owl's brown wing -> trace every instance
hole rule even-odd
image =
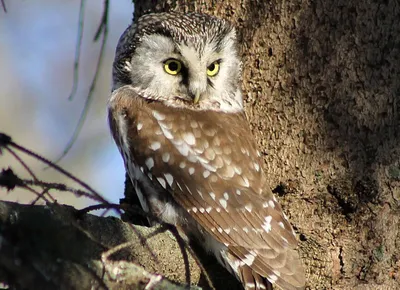
[[[295,249],[297,242],[290,224],[284,215],[280,206],[267,186],[255,145],[245,117],[242,113],[238,114],[227,114],[208,111],[185,110],[163,106],[157,102],[147,103],[136,97],[134,91],[128,88],[121,88],[113,94],[110,104],[110,115],[114,136],[129,153],[144,174],[151,178],[153,182],[171,194],[176,202],[180,205],[208,232],[218,241],[227,246],[230,265],[243,281],[247,278],[243,268],[252,271],[285,289],[302,289],[304,285],[304,272]],[[257,279],[252,281],[257,285]]]

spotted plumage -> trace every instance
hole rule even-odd
[[[191,14],[162,13],[145,15],[124,32],[118,45],[114,67],[113,91],[109,103],[109,119],[112,132],[144,210],[152,212],[166,222],[177,226],[188,239],[194,238],[216,256],[217,260],[240,280],[246,289],[267,289],[266,279],[284,289],[304,289],[304,272],[296,249],[296,239],[291,226],[269,188],[261,165],[262,161],[258,153],[244,113],[240,88],[240,61],[237,54],[234,28],[226,21],[205,15]]]

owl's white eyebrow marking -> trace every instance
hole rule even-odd
[[[173,181],[174,179],[172,175],[168,173],[164,174],[166,180],[170,187],[171,185],[172,187]]]
[[[137,130],[140,131],[142,129],[143,125],[141,122],[138,122],[137,125]]]
[[[154,151],[155,151],[161,148],[161,146],[160,142],[156,142],[158,141],[154,142],[148,147],[151,149]]]
[[[272,216],[269,216],[265,217],[265,222],[262,226],[262,227],[267,233],[271,231],[272,227],[271,226]]]
[[[166,181],[162,178],[160,177],[156,179],[158,180],[158,181],[165,190],[166,188]]]
[[[165,152],[164,154],[163,152],[162,159],[166,164],[170,159],[170,154],[168,152]]]
[[[154,161],[153,158],[150,157],[146,159],[145,164],[150,171],[152,169],[154,165]]]
[[[185,142],[189,145],[194,145],[196,142],[196,140],[193,134],[194,133],[189,132],[185,132],[187,133],[182,134],[182,136]]]
[[[275,204],[274,204],[273,200],[269,200],[268,202],[270,207],[275,208]]]
[[[210,175],[210,171],[206,170],[204,170],[203,175],[204,178],[206,178]]]
[[[166,117],[165,115],[160,113],[160,112],[153,110],[152,113],[155,118],[159,121],[161,121],[165,119]]]
[[[194,167],[190,167],[188,170],[189,174],[192,175],[193,175],[195,171]]]

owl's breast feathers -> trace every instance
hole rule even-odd
[[[112,133],[121,153],[126,152],[144,174],[157,186],[162,188],[202,226],[212,237],[227,247],[226,258],[234,271],[249,290],[252,282],[256,287],[259,283],[258,278],[263,277],[285,289],[303,289],[305,282],[304,271],[295,248],[297,243],[292,227],[282,211],[280,206],[267,185],[255,144],[246,119],[243,113],[230,114],[210,111],[199,111],[167,107],[157,102],[149,103],[137,96],[134,90],[127,86],[114,91],[109,104],[109,117]],[[253,279],[248,282],[248,275]]]

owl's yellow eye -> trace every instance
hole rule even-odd
[[[181,62],[175,59],[169,59],[164,62],[164,68],[165,72],[166,72],[171,75],[176,75],[181,71],[182,67],[182,66]]]
[[[213,62],[212,64],[207,67],[207,75],[211,77],[212,77],[218,74],[220,66],[219,62]]]

